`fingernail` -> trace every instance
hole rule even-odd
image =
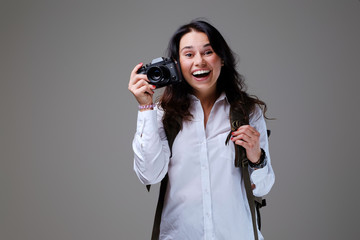
[[[155,85],[151,85],[152,90],[153,89],[156,89],[156,86]]]

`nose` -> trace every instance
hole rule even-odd
[[[205,62],[203,56],[200,54],[196,54],[194,58],[194,64],[197,66],[204,66],[205,64]]]

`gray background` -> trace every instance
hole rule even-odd
[[[278,119],[267,123],[272,132],[270,140],[272,161],[277,181],[268,197],[268,207],[263,209],[263,233],[266,239],[353,239],[359,235],[358,218],[359,175],[359,105],[360,5],[359,0],[297,0],[238,0],[124,1],[36,1],[0,1],[0,160],[0,240],[76,240],[149,239],[157,195],[157,187],[149,194],[133,173],[131,143],[136,126],[137,103],[127,88],[130,72],[138,62],[150,62],[152,58],[162,56],[170,36],[178,26],[197,17],[205,17],[220,30],[240,59],[239,70],[246,78],[250,93],[255,94],[268,103],[269,116]]]

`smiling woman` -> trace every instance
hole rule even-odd
[[[250,172],[253,185],[253,194],[257,196],[266,195],[273,186],[275,178],[270,159],[264,115],[266,108],[265,103],[247,94],[244,90],[244,83],[241,76],[236,70],[236,62],[231,50],[218,30],[205,21],[194,21],[180,27],[171,38],[168,49],[168,57],[178,62],[183,80],[166,87],[158,103],[153,105],[153,88],[145,74],[137,74],[142,64],[135,66],[130,77],[129,88],[142,108],[138,114],[137,131],[133,140],[134,160],[134,169],[141,182],[147,185],[162,182],[161,189],[163,208],[156,212],[160,227],[155,224],[152,239],[225,239],[229,240],[242,239],[264,239],[255,222],[255,216],[251,216],[247,197],[242,180],[242,174],[234,163],[235,153],[235,146],[239,146],[243,155],[251,164],[244,174]],[[229,119],[229,114],[238,113],[241,125],[232,129]],[[235,144],[226,145],[227,139],[231,139]]]
[[[202,32],[191,31],[183,36],[180,41],[180,63],[183,76],[187,82],[193,89],[196,96],[203,101],[210,101],[210,104],[207,104],[210,108],[217,96],[216,88],[216,84],[219,77],[222,65],[222,59],[215,53],[210,44],[207,35]]]

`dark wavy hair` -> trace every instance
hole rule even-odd
[[[203,20],[194,20],[189,23],[181,26],[178,29],[171,38],[167,50],[167,56],[179,62],[179,46],[181,38],[186,34],[192,31],[201,32],[206,34],[215,53],[222,59],[224,64],[222,67],[220,75],[217,81],[217,89],[218,93],[225,92],[227,98],[232,108],[236,111],[240,111],[245,118],[243,121],[248,123],[248,115],[254,110],[256,103],[260,106],[265,114],[267,108],[265,103],[254,96],[249,96],[246,92],[246,88],[243,76],[239,74],[236,69],[237,61],[234,54],[219,31],[209,23]],[[167,86],[164,91],[160,99],[160,107],[164,110],[163,123],[168,127],[181,127],[181,122],[184,120],[191,120],[192,116],[189,110],[191,102],[188,94],[193,92],[192,88],[184,79],[179,83]]]

